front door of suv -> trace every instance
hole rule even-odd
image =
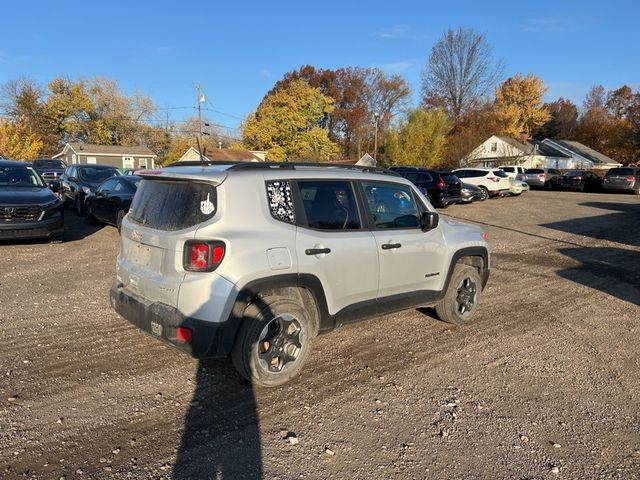
[[[294,193],[301,213],[296,235],[296,250],[300,274],[309,274],[315,276],[322,282],[330,314],[335,314],[344,309],[355,304],[368,301],[374,307],[378,286],[378,257],[376,243],[371,232],[363,227],[362,215],[359,211],[353,182],[339,180],[297,180],[295,184]]]
[[[382,302],[395,300],[409,304],[416,303],[417,299],[424,298],[432,292],[439,290],[444,272],[443,260],[445,256],[444,240],[439,228],[424,232],[420,228],[419,222],[420,214],[427,209],[417,198],[412,189],[407,185],[389,182],[376,182],[361,182],[372,231],[377,245],[379,264],[379,275],[378,298]]]

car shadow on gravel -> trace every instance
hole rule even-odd
[[[611,210],[615,212],[592,217],[580,218],[545,224],[540,226],[573,234],[580,235],[627,245],[640,246],[640,204],[635,204],[611,202],[586,202],[579,205],[595,208]]]
[[[88,225],[84,217],[79,217],[74,211],[66,210],[64,216],[65,221],[64,228],[64,243],[81,240],[93,234],[102,229],[105,225],[100,224],[98,225]]]
[[[558,276],[603,292],[636,305],[640,305],[640,272],[638,268],[640,254],[636,251],[610,247],[595,247],[593,248],[567,248],[559,249],[559,253],[578,261],[581,265],[559,271]]]
[[[256,402],[251,384],[243,380],[232,367],[229,361],[200,360],[196,377],[196,386],[192,401],[185,418],[184,430],[173,471],[172,478],[176,480],[191,479],[221,480],[232,479],[262,479],[260,435]]]

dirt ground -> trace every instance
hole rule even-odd
[[[316,339],[312,357],[301,378],[278,390],[251,389],[225,361],[198,362],[136,330],[109,308],[108,290],[114,278],[119,236],[113,227],[87,227],[68,211],[68,241],[63,244],[27,243],[0,246],[0,478],[78,479],[82,478],[269,479],[563,479],[640,478],[640,200],[635,196],[534,191],[518,197],[450,207],[442,214],[483,225],[491,235],[492,271],[476,323],[456,329],[435,319],[432,311],[407,311],[340,329]]]

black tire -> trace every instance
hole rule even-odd
[[[444,297],[436,307],[436,311],[440,319],[448,323],[457,324],[465,324],[470,322],[476,314],[478,305],[482,294],[482,283],[480,275],[477,268],[459,263],[455,267],[451,279]]]
[[[313,318],[298,301],[278,296],[271,296],[258,299],[248,306],[245,311],[242,325],[237,335],[231,356],[232,361],[239,374],[254,384],[264,387],[274,387],[282,385],[299,374],[311,351],[311,344],[318,331]]]
[[[547,182],[546,181],[543,188],[548,191],[554,190],[553,189],[553,183],[550,181]]]
[[[126,214],[127,213],[122,210],[119,210],[117,213],[116,221],[116,225],[119,235],[121,232],[121,227],[123,219]]]
[[[84,203],[82,198],[78,196],[76,196],[75,201],[75,210],[77,215],[81,217],[85,215],[86,212],[85,209]]]
[[[488,199],[489,199],[490,196],[487,188],[483,186],[479,186],[480,190],[480,196],[478,199],[478,201],[484,201]]]

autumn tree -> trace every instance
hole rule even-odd
[[[534,138],[541,140],[546,138],[557,139],[572,139],[578,127],[578,110],[575,104],[569,100],[560,97],[559,99],[553,102],[545,103],[543,106],[551,115],[550,119],[539,128],[534,134]]]
[[[247,148],[268,151],[269,160],[328,160],[338,153],[338,146],[328,138],[327,131],[322,126],[326,116],[334,110],[333,99],[323,94],[319,88],[310,86],[304,79],[291,80],[287,86],[267,95],[262,101],[255,112],[249,115],[242,125],[242,144]]]
[[[43,145],[42,140],[26,126],[25,122],[19,121],[13,122],[7,119],[0,119],[0,155],[6,158],[20,160],[30,161],[38,157]]]
[[[551,118],[551,114],[543,107],[542,98],[547,89],[540,78],[531,74],[524,77],[519,73],[508,79],[497,88],[495,93],[498,118],[503,122],[503,134],[515,137],[523,135],[530,137],[532,133]]]
[[[379,138],[383,138],[394,117],[406,107],[411,92],[408,83],[399,75],[389,75],[377,68],[347,67],[334,70],[326,69],[318,69],[307,64],[296,71],[286,73],[282,80],[277,82],[267,96],[286,88],[294,80],[303,79],[310,85],[319,89],[325,95],[334,99],[334,109],[322,119],[321,126],[327,129],[329,138],[340,146],[341,153],[344,158],[358,159],[365,151],[373,152],[374,124],[374,112],[379,114],[378,130]]]
[[[454,121],[458,120],[462,115],[482,102],[494,88],[501,78],[503,70],[503,62],[494,60],[492,47],[487,41],[485,35],[471,29],[460,28],[456,30],[448,29],[433,47],[429,58],[422,75],[422,102],[425,107],[444,107]]]
[[[446,135],[449,129],[449,122],[447,115],[443,109],[427,109],[419,107],[408,111],[405,117],[399,123],[398,127],[391,131],[388,142],[388,156],[392,163],[398,165],[410,165],[436,167],[440,165],[443,157]]]

